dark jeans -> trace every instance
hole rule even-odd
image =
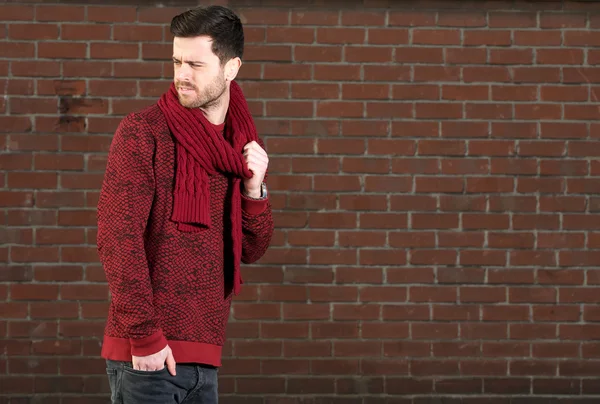
[[[111,404],[218,404],[218,386],[217,367],[191,364],[176,364],[176,376],[172,376],[166,368],[158,371],[146,371],[134,370],[131,362],[124,362],[107,360],[107,371],[111,392]]]

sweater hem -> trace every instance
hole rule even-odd
[[[167,339],[168,345],[171,349],[176,363],[191,363],[204,364],[218,367],[222,366],[221,358],[222,352],[222,346],[198,342],[175,340],[171,340]],[[131,349],[131,344],[129,338],[121,338],[108,336],[104,335],[101,353],[101,358],[118,361],[126,361],[130,362],[132,358]]]

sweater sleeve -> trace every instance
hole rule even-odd
[[[254,262],[261,258],[265,253],[270,243],[274,229],[274,225],[271,205],[269,199],[259,200],[253,200],[242,195],[242,263],[249,264]]]
[[[167,344],[154,311],[153,294],[145,248],[144,235],[154,196],[155,186],[153,164],[155,146],[150,126],[144,119],[134,114],[130,114],[121,122],[114,135],[109,152],[107,164],[98,204],[98,233],[97,244],[99,256],[106,275],[111,296],[111,309],[129,337],[132,356],[146,356],[162,350]]]
[[[250,264],[260,259],[265,253],[270,244],[274,229],[274,223],[272,213],[272,208],[269,199],[255,200],[247,197],[242,194],[242,230],[243,234],[242,241],[242,262],[245,264]],[[262,148],[266,149],[263,141],[259,138],[257,141]],[[264,181],[266,182],[268,177],[267,171]]]

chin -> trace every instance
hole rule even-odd
[[[194,101],[196,101],[194,97],[192,97],[184,95],[180,95],[178,98],[181,105],[187,108],[194,108],[197,103]]]

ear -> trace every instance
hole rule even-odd
[[[242,64],[242,60],[238,57],[236,57],[231,59],[226,63],[224,71],[226,81],[233,81],[236,77]]]

